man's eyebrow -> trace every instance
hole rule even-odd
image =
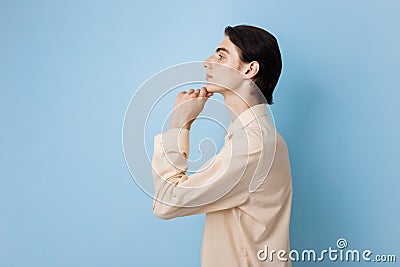
[[[217,54],[219,51],[225,51],[228,55],[229,53],[229,52],[226,48],[222,47],[218,47],[216,50]]]

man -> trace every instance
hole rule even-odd
[[[225,28],[225,37],[216,50],[203,64],[207,71],[206,86],[200,89],[192,89],[178,94],[174,107],[169,130],[164,133],[156,135],[154,141],[154,152],[152,161],[155,192],[153,211],[155,215],[163,219],[206,213],[201,254],[202,267],[241,266],[291,266],[290,258],[289,229],[292,195],[292,187],[290,167],[286,143],[282,137],[275,129],[266,111],[266,104],[272,104],[272,94],[277,83],[281,72],[281,56],[276,39],[265,30],[253,26],[241,25]],[[189,151],[189,135],[192,123],[203,109],[206,102],[215,92],[224,96],[224,104],[232,116],[232,120],[226,132],[225,143],[220,152],[211,159],[198,171],[190,176],[186,174]]]

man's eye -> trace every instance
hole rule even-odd
[[[225,57],[219,54],[218,55],[219,59],[223,59]]]

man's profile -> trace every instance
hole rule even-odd
[[[207,72],[205,87],[181,92],[177,96],[170,124],[170,129],[154,137],[154,152],[152,160],[152,171],[155,193],[152,212],[161,219],[168,219],[202,213],[206,214],[201,253],[201,263],[203,267],[240,266],[291,266],[290,255],[289,228],[292,198],[292,183],[289,158],[286,144],[282,136],[277,132],[266,111],[266,105],[273,104],[272,95],[281,73],[282,66],[281,55],[276,38],[268,32],[260,28],[246,25],[225,28],[225,37],[214,52],[203,64]],[[189,141],[191,125],[201,112],[207,100],[216,92],[224,96],[224,104],[233,119],[226,131],[225,143],[220,152],[204,165],[207,167],[190,175],[186,174],[189,151]],[[269,251],[262,250],[267,246]]]

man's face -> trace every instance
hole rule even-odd
[[[206,78],[207,84],[206,83],[207,91],[212,92],[220,92],[226,90],[231,90],[235,91],[236,87],[237,89],[243,81],[245,77],[241,71],[243,63],[239,56],[239,51],[237,47],[230,41],[229,37],[225,37],[224,39],[217,47],[214,54],[212,55],[205,61],[204,66],[207,70]]]

